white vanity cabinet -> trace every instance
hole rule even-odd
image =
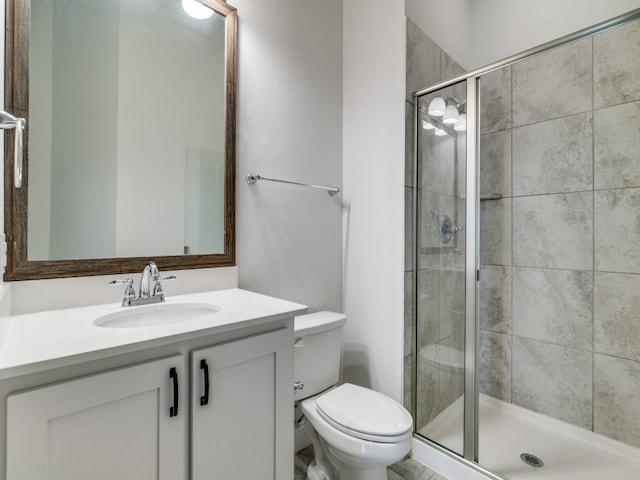
[[[0,480],[293,480],[293,334],[294,316],[307,312],[307,306],[235,288],[174,296],[161,305],[124,308],[118,304],[96,305],[0,318]],[[135,318],[158,310],[164,323],[152,325],[105,326],[104,318]],[[206,313],[186,321],[180,316],[195,305]]]
[[[7,400],[7,480],[175,480],[186,479],[185,440],[188,412],[184,387],[188,382],[184,354],[10,395]]]
[[[293,383],[293,361],[291,329],[282,329],[273,332],[193,351],[191,355],[192,395],[192,448],[191,452],[192,480],[276,480],[291,479],[293,475]]]
[[[195,349],[186,343],[183,354],[12,394],[7,397],[7,480],[206,480],[285,480],[293,477],[293,364],[291,327],[280,329]],[[187,475],[189,458],[191,463],[191,478]]]

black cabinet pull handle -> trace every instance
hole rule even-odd
[[[173,382],[173,406],[170,407],[170,417],[178,416],[179,392],[178,379],[178,375],[177,371],[175,367],[170,369],[169,375]]]
[[[201,359],[200,366],[201,370],[203,370],[204,378],[204,394],[200,398],[200,405],[203,406],[208,404],[209,400],[209,368],[207,363],[205,359]]]

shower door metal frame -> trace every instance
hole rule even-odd
[[[478,404],[479,394],[478,380],[479,374],[479,315],[478,308],[479,266],[479,179],[480,161],[479,120],[480,116],[479,87],[481,76],[535,55],[640,18],[640,7],[609,20],[554,40],[459,76],[444,81],[413,93],[414,105],[413,178],[413,207],[412,230],[414,250],[413,255],[414,272],[418,271],[416,248],[418,248],[418,141],[420,121],[419,98],[463,81],[467,82],[466,180],[465,191],[466,228],[465,247],[465,320],[464,425],[463,430],[464,440],[463,457],[427,438],[414,434],[422,441],[426,442],[440,453],[453,458],[490,479],[501,480],[501,477],[478,464],[479,432]],[[416,385],[417,365],[414,365],[414,386]],[[417,335],[415,335],[415,346],[417,359]],[[414,407],[418,399],[414,397]],[[417,303],[417,290],[414,299]],[[417,280],[413,286],[417,289]]]
[[[478,359],[479,345],[479,312],[478,308],[479,264],[479,137],[477,129],[478,121],[472,121],[467,123],[466,138],[466,180],[465,219],[466,225],[465,244],[465,307],[464,400],[463,457],[472,462],[478,462],[479,417],[478,413],[479,387],[479,363]],[[479,77],[473,77],[466,80],[467,94],[467,116],[478,120],[478,91]]]
[[[465,186],[465,334],[464,361],[464,394],[463,457],[471,462],[478,462],[478,364],[475,353],[479,350],[479,331],[476,320],[478,316],[477,292],[479,279],[479,193],[479,169],[478,165],[479,139],[477,132],[477,121],[467,122],[466,139]],[[413,166],[414,186],[418,186],[418,144],[420,115],[418,97],[466,80],[467,119],[475,119],[478,114],[478,78],[464,76],[435,86],[414,95],[414,125]],[[413,201],[414,209],[412,223],[413,245],[418,246],[418,188],[413,188]],[[418,256],[413,252],[414,271],[418,271]],[[417,373],[417,368],[413,370]]]

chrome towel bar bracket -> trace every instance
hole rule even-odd
[[[255,174],[248,174],[246,177],[247,184],[251,185],[255,184],[259,180],[263,180],[282,183],[304,186],[312,188],[325,190],[331,196],[333,196],[340,192],[340,189],[337,187],[324,186],[304,183],[292,181],[269,178]]]

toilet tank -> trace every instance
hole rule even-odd
[[[294,400],[300,400],[312,396],[339,382],[340,376],[341,361],[343,340],[343,326],[346,322],[346,316],[340,313],[323,311],[294,317],[294,380],[303,384],[303,389],[295,393]]]

